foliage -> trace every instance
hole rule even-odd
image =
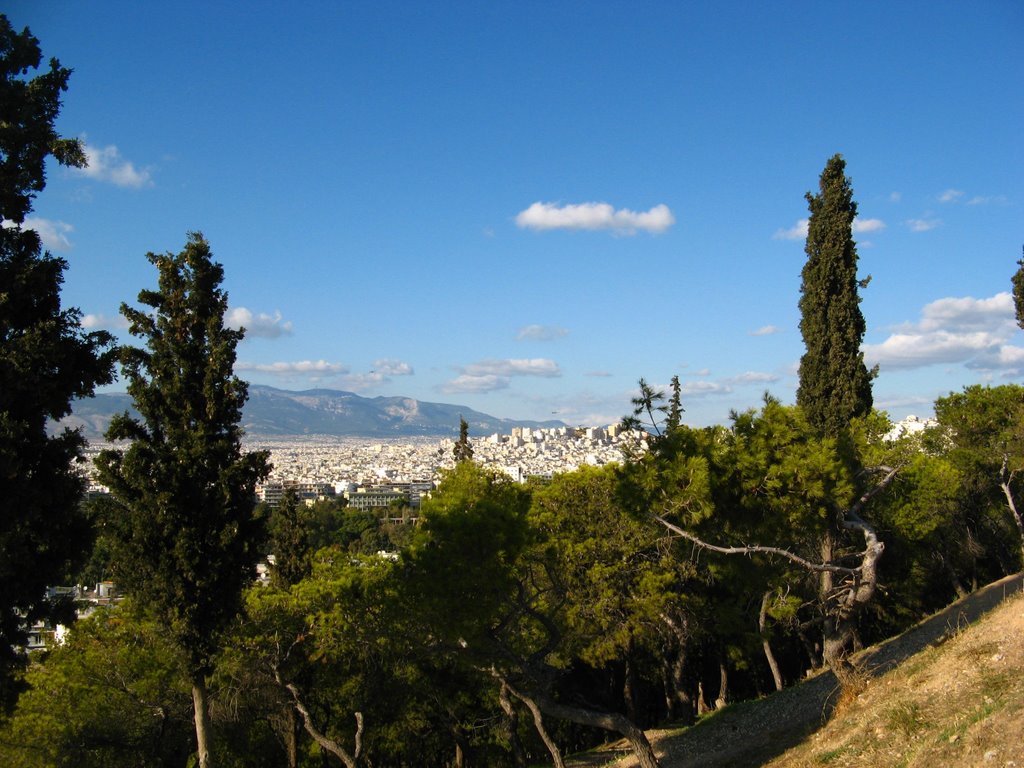
[[[439,633],[449,641],[461,640],[473,644],[496,618],[515,585],[513,568],[528,539],[527,516],[530,494],[523,488],[503,475],[464,460],[446,473],[434,494],[423,503],[417,537],[402,555],[411,572],[412,592],[419,607]]]
[[[1024,328],[1024,258],[1017,262],[1018,268],[1012,277],[1012,292],[1015,308],[1015,315],[1018,326]]]
[[[852,225],[857,213],[857,204],[853,201],[851,184],[845,173],[845,160],[836,154],[827,163],[821,175],[818,194],[806,194],[810,213],[805,250],[807,257],[802,273],[800,327],[806,350],[800,361],[797,401],[816,430],[830,436],[837,436],[854,417],[868,415],[872,405],[871,380],[874,374],[866,369],[860,348],[866,329],[857,288],[866,286],[867,281],[857,281],[857,248],[852,236]]]
[[[185,660],[160,626],[143,617],[126,604],[114,609],[103,609],[76,624],[66,644],[53,647],[42,662],[31,665],[26,677],[29,689],[20,697],[16,711],[0,732],[0,762],[12,768],[136,766],[181,766],[190,751],[191,703]]]
[[[0,606],[0,704],[9,704],[11,675],[19,660],[16,648],[25,642],[25,626],[49,613],[44,590],[86,553],[90,538],[90,525],[78,508],[85,485],[75,465],[82,460],[83,437],[68,429],[50,437],[47,423],[68,415],[72,399],[91,395],[96,386],[112,380],[111,336],[104,332],[83,333],[78,310],[61,308],[60,291],[67,262],[42,251],[38,233],[22,227],[36,194],[45,187],[45,160],[51,156],[64,165],[81,166],[86,161],[79,142],[61,138],[53,128],[71,71],[52,58],[48,70],[27,80],[26,73],[41,66],[39,42],[26,30],[16,33],[5,16],[0,15],[0,218],[4,225],[0,229],[0,553],[0,582],[4,585]]]
[[[222,325],[228,297],[220,288],[224,269],[213,261],[203,236],[193,233],[182,253],[146,256],[159,270],[159,291],[143,290],[138,297],[154,314],[121,305],[132,334],[145,339],[147,348],[122,348],[121,359],[129,390],[142,421],[123,414],[113,420],[106,436],[110,440],[133,440],[129,448],[104,450],[97,460],[100,480],[110,487],[117,511],[105,522],[117,539],[115,564],[118,583],[141,604],[149,605],[188,654],[193,670],[208,670],[219,632],[236,614],[243,586],[251,581],[259,554],[254,546],[261,538],[260,522],[253,513],[255,484],[268,473],[266,452],[242,453],[238,423],[248,387],[232,374],[236,345],[243,334]]]
[[[686,410],[682,407],[681,400],[681,385],[678,375],[673,375],[671,382],[671,393],[668,413],[666,419],[666,431],[671,431],[677,429],[681,425],[682,419],[682,413]]]
[[[939,428],[929,442],[931,450],[946,456],[957,468],[961,475],[959,507],[971,522],[971,533],[981,548],[1000,561],[1003,572],[1016,571],[1024,557],[1024,528],[1020,521],[1019,503],[1024,475],[1024,387],[1012,384],[993,387],[974,385],[937,400],[935,406]],[[1014,537],[1011,519],[1017,524],[1018,552],[1006,552],[1006,544]]]
[[[453,455],[456,463],[467,461],[471,461],[473,457],[473,449],[469,439],[468,428],[468,423],[460,415],[460,422],[459,437],[453,447]]]
[[[242,589],[252,581],[264,536],[264,520],[255,514],[255,485],[269,473],[267,452],[242,453],[239,422],[248,387],[233,374],[236,346],[244,332],[224,328],[227,294],[220,288],[224,269],[212,259],[208,244],[199,233],[192,233],[182,253],[146,256],[159,272],[159,290],[142,290],[138,298],[152,313],[121,304],[131,333],[145,340],[146,348],[125,347],[120,350],[121,363],[140,421],[124,413],[112,421],[106,437],[111,441],[132,440],[128,448],[102,450],[96,462],[101,481],[111,489],[114,511],[105,522],[115,546],[114,566],[118,583],[158,618],[187,656],[193,687],[199,765],[206,768],[209,756],[206,684],[223,631],[239,612]]]

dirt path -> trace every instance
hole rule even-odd
[[[835,704],[839,688],[833,673],[826,672],[764,699],[734,705],[688,729],[653,730],[648,733],[663,768],[724,768],[729,765],[750,768],[763,764],[804,740],[827,720]],[[1009,596],[1024,590],[1024,574],[1017,574],[993,583],[956,602],[903,633],[859,654],[856,659],[871,677],[878,677],[925,648],[940,643],[964,627],[973,623]],[[566,760],[570,768],[601,766],[608,768],[633,768],[637,762],[621,742],[606,748]]]

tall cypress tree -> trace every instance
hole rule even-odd
[[[59,583],[68,567],[88,548],[91,527],[79,508],[85,484],[75,465],[82,460],[83,437],[70,429],[51,436],[47,424],[68,414],[72,399],[91,395],[97,385],[110,382],[113,368],[112,338],[105,332],[83,333],[77,309],[62,308],[60,290],[67,263],[43,251],[38,233],[23,226],[35,195],[45,187],[45,160],[50,155],[63,165],[82,166],[86,161],[79,141],[61,138],[53,128],[71,72],[51,58],[49,69],[29,79],[25,75],[41,66],[40,42],[26,29],[16,34],[5,15],[0,14],[0,220],[0,409],[0,685],[0,704],[9,704],[14,691],[10,674],[21,660],[27,625],[49,613],[45,587]]]
[[[874,374],[866,368],[860,348],[866,328],[857,290],[867,284],[857,278],[857,253],[851,227],[857,213],[851,183],[845,174],[845,160],[838,154],[829,159],[820,177],[819,193],[806,195],[810,213],[805,250],[807,257],[802,273],[800,330],[807,350],[800,360],[797,403],[804,411],[811,425],[822,435],[835,436],[844,430],[852,418],[870,413],[872,404],[871,380]]]
[[[255,514],[255,486],[270,471],[267,452],[242,452],[240,420],[248,386],[233,375],[235,348],[243,332],[223,327],[228,295],[222,290],[223,268],[212,259],[208,244],[199,233],[191,233],[182,253],[146,256],[159,270],[159,290],[141,290],[138,300],[153,312],[122,306],[132,334],[145,340],[146,348],[125,347],[120,360],[140,421],[123,414],[113,420],[106,438],[133,441],[128,448],[102,451],[97,460],[101,480],[111,488],[115,511],[108,521],[115,544],[115,579],[142,605],[152,610],[187,655],[191,672],[200,767],[208,766],[206,683],[222,632],[238,612],[242,589],[253,580],[263,524]]]
[[[1018,267],[1011,280],[1012,286],[1012,293],[1015,309],[1015,315],[1018,326],[1024,329],[1024,258],[1017,261]]]
[[[678,429],[682,423],[682,414],[685,410],[681,404],[681,386],[678,375],[673,375],[670,385],[671,391],[668,414],[666,420],[666,433],[670,433]]]

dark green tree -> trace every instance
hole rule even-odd
[[[469,440],[468,429],[468,423],[460,415],[460,428],[459,437],[453,448],[453,455],[456,463],[473,460],[473,449]]]
[[[270,575],[276,585],[285,588],[296,583],[309,574],[311,568],[310,551],[307,532],[311,518],[308,508],[298,498],[294,490],[288,489],[269,519],[269,549],[274,558],[274,564]]]
[[[6,17],[0,14],[0,217],[4,225],[0,229],[0,554],[0,705],[9,703],[13,692],[10,675],[23,658],[17,649],[24,643],[26,625],[49,614],[45,591],[87,551],[91,527],[79,509],[85,481],[73,466],[82,460],[83,437],[68,429],[49,436],[47,424],[68,414],[72,399],[91,395],[96,386],[111,381],[113,362],[110,335],[104,332],[82,333],[79,310],[61,307],[60,290],[67,262],[42,251],[38,233],[23,226],[35,195],[45,187],[45,159],[51,156],[64,165],[83,166],[86,160],[79,142],[61,138],[53,128],[70,73],[52,58],[48,70],[29,79],[26,74],[41,65],[40,45],[27,29],[17,34]]]
[[[1018,325],[1024,330],[1024,258],[1017,261],[1018,269],[1014,274],[1012,278],[1013,295],[1015,307],[1015,314]]]
[[[255,485],[269,473],[267,452],[242,452],[239,422],[248,386],[232,374],[236,347],[244,332],[223,326],[228,296],[221,288],[224,268],[213,260],[208,244],[199,233],[191,233],[182,253],[146,256],[159,271],[159,290],[141,290],[138,299],[151,312],[122,304],[121,312],[130,322],[130,333],[145,340],[145,348],[123,347],[120,360],[140,421],[125,413],[113,419],[106,438],[133,441],[128,448],[104,450],[96,461],[102,481],[111,488],[116,513],[106,520],[115,541],[115,575],[126,591],[150,609],[185,653],[192,686],[200,767],[209,765],[207,680],[223,631],[238,613],[243,588],[252,581],[264,536],[262,519],[255,514]]]
[[[866,328],[860,305],[858,289],[866,286],[867,280],[859,281],[857,275],[857,251],[852,235],[852,226],[857,213],[850,180],[845,174],[845,160],[838,154],[829,159],[821,175],[818,194],[806,194],[810,212],[805,250],[807,257],[802,273],[800,330],[807,350],[800,360],[797,403],[804,411],[809,422],[819,433],[829,436],[839,435],[854,417],[868,415],[872,406],[871,380],[874,374],[866,368],[860,348]]]
[[[681,404],[681,387],[678,375],[674,375],[671,380],[671,394],[669,404],[669,409],[666,421],[666,431],[669,432],[678,429],[682,422],[682,414],[685,410]]]
[[[1020,556],[1024,561],[1024,523],[1019,502],[1024,489],[1024,387],[1017,385],[1004,385],[997,387],[973,385],[961,391],[936,400],[935,409],[947,455],[965,474],[965,505],[991,509],[1005,506],[1014,522],[1020,541]]]
[[[190,696],[183,656],[167,636],[163,628],[126,603],[112,609],[106,608],[77,623],[65,644],[54,647],[42,664],[33,664],[26,675],[30,688],[20,696],[16,710],[0,729],[0,762],[10,768],[99,768],[110,765],[167,767],[184,765],[191,750]]]

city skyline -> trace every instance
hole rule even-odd
[[[248,381],[291,390],[322,388],[460,404],[497,417],[608,425],[627,413],[640,376],[666,391],[672,374],[683,381],[684,421],[696,425],[726,422],[730,411],[756,407],[765,391],[793,403],[801,346],[798,305],[808,193],[831,154],[843,154],[859,208],[855,231],[860,258],[867,363],[879,365],[874,402],[895,417],[930,414],[933,399],[972,383],[1019,381],[1024,373],[1024,342],[1014,316],[1009,282],[1021,253],[1021,142],[1024,8],[1013,2],[879,6],[611,3],[565,4],[253,3],[235,8],[188,2],[162,7],[125,3],[15,3],[6,12],[15,28],[30,27],[45,53],[74,70],[57,128],[87,146],[88,169],[52,166],[29,221],[52,252],[69,260],[63,301],[81,309],[86,328],[106,328],[131,341],[116,310],[157,281],[144,253],[182,250],[188,230],[203,231],[226,272],[230,322],[248,328],[235,370]]]

